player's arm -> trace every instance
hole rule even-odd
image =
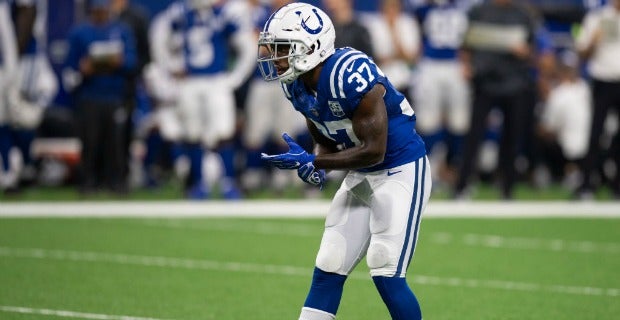
[[[388,121],[386,107],[383,100],[385,89],[382,85],[377,84],[368,92],[364,96],[359,103],[358,108],[354,111],[352,120],[353,124],[353,130],[360,142],[360,145],[337,152],[331,152],[316,154],[314,161],[315,168],[326,169],[344,170],[366,168],[381,163],[385,156],[387,141],[387,133]],[[316,131],[312,136],[316,136]],[[326,150],[330,150],[329,146]]]
[[[310,133],[313,139],[314,143],[313,153],[316,155],[320,155],[332,153],[339,151],[335,142],[327,138],[321,134],[319,130],[313,122],[307,119],[306,120],[307,126]]]

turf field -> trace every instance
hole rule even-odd
[[[257,320],[296,319],[306,294],[322,228],[321,218],[207,218],[203,217],[87,218],[6,218],[0,218],[0,319],[117,319],[122,320],[167,319],[190,320],[208,319]],[[416,253],[409,271],[409,281],[421,303],[425,320],[458,319],[576,319],[618,319],[620,312],[620,219],[616,218],[425,218],[423,222]],[[352,320],[382,320],[390,318],[368,276],[366,264],[362,262],[347,282],[338,318]]]

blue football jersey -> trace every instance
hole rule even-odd
[[[234,19],[232,15],[227,12],[225,5],[213,7],[211,10],[199,11],[191,9],[184,0],[182,0],[173,4],[170,9],[172,13],[172,26],[173,32],[180,32],[183,36],[183,51],[185,66],[185,70],[188,75],[202,75],[219,73],[227,70],[228,60],[231,54],[228,43],[229,38],[240,28],[239,22]]]
[[[444,5],[429,5],[421,7],[416,10],[416,15],[422,27],[423,48],[423,56],[432,59],[453,60],[457,58],[459,49],[463,41],[467,28],[467,17],[465,11],[453,4],[448,4]]]
[[[360,145],[360,141],[354,133],[352,121],[353,115],[364,95],[377,84],[384,85],[386,92],[383,99],[387,109],[388,123],[388,131],[387,150],[383,162],[375,166],[357,170],[367,172],[391,168],[414,161],[425,155],[425,147],[422,140],[415,130],[415,114],[406,98],[396,90],[374,62],[365,54],[351,48],[337,49],[332,56],[325,60],[323,68],[321,72],[316,96],[307,89],[301,80],[297,80],[289,85],[283,85],[284,92],[296,110],[312,121],[325,137],[335,142],[340,150]]]

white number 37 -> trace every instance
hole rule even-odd
[[[347,82],[351,84],[354,80],[357,84],[357,87],[354,89],[358,92],[361,92],[367,88],[369,80],[371,83],[375,78],[371,71],[370,66],[365,62],[357,68],[357,72],[353,73],[348,77]],[[365,78],[362,74],[368,74]],[[368,80],[367,82],[366,77]]]

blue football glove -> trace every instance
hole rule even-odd
[[[291,138],[288,134],[284,133],[282,137],[287,143],[289,147],[289,151],[287,153],[275,155],[268,155],[264,153],[260,154],[262,159],[269,162],[276,167],[280,169],[299,169],[302,165],[313,162],[315,157],[314,155],[308,153]]]
[[[319,186],[322,190],[325,179],[325,170],[316,170],[312,162],[308,162],[297,169],[298,175],[303,181],[314,186]]]

